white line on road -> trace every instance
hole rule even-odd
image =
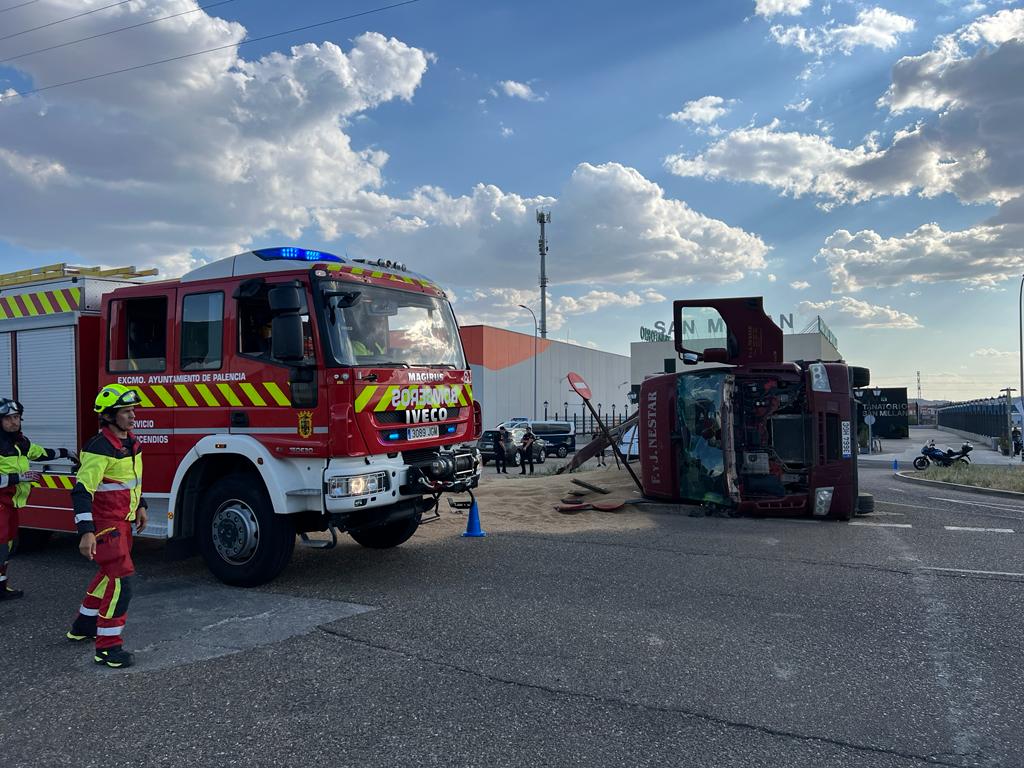
[[[971,506],[985,507],[1007,511],[1013,511],[1024,512],[1024,508],[1019,505],[1008,505],[988,504],[972,501],[959,500],[939,497],[928,497],[929,499]]]
[[[922,567],[917,570],[926,570],[946,572],[987,575],[1007,576],[1020,577],[1024,577],[1024,573],[987,571],[983,570],[976,570],[938,567]]]
[[[912,528],[912,524],[885,523],[881,523],[861,521],[851,521],[847,524],[853,526],[876,527],[903,528]]]
[[[881,500],[876,499],[876,504],[883,504],[895,506],[907,507],[917,509],[923,509],[930,510],[934,508],[930,507],[917,505],[894,502]]]
[[[984,532],[1009,533],[1015,533],[1014,529],[1002,528],[967,527],[953,526],[946,525],[948,526],[944,526],[945,530],[952,531]]]

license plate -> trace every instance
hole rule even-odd
[[[439,429],[437,425],[431,425],[427,426],[409,427],[407,440],[419,440],[439,437]]]

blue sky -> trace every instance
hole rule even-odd
[[[185,15],[0,64],[0,256],[8,269],[55,262],[157,266],[166,277],[245,248],[293,243],[361,256],[397,257],[450,287],[460,319],[532,331],[532,320],[517,304],[537,304],[536,207],[550,209],[550,335],[626,354],[640,327],[671,316],[671,299],[764,294],[770,312],[795,312],[798,327],[820,314],[836,332],[846,359],[872,368],[879,384],[914,387],[919,369],[926,398],[987,396],[1018,380],[1016,282],[1024,268],[1024,91],[1024,13],[1019,2],[754,0],[739,2],[560,3],[424,0],[357,19],[26,96],[17,92],[232,43],[377,7],[375,3],[234,1],[199,11],[193,0],[138,0],[22,35],[18,32],[111,3],[40,0],[0,15],[0,59],[177,13]]]

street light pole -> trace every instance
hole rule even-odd
[[[1022,431],[1024,431],[1024,307],[1024,276],[1022,276],[1019,300],[1018,302],[1019,322],[1019,350],[1020,372],[1020,379],[1022,398]],[[1024,462],[1024,449],[1021,452],[1021,461]],[[1011,441],[1012,439],[1012,428],[1011,430]]]
[[[534,374],[533,401],[533,420],[537,421],[537,350],[538,328],[536,315],[532,309],[524,304],[518,306],[530,312],[534,322],[534,348],[533,352]]]

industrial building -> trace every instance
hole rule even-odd
[[[627,406],[630,387],[630,357],[569,343],[484,325],[470,325],[461,327],[461,338],[472,373],[474,398],[481,403],[485,429],[511,418],[518,417],[576,420],[582,432],[584,407],[581,399],[569,386],[566,377],[570,370],[580,374],[592,389],[594,408],[600,408],[603,418],[619,420]]]

